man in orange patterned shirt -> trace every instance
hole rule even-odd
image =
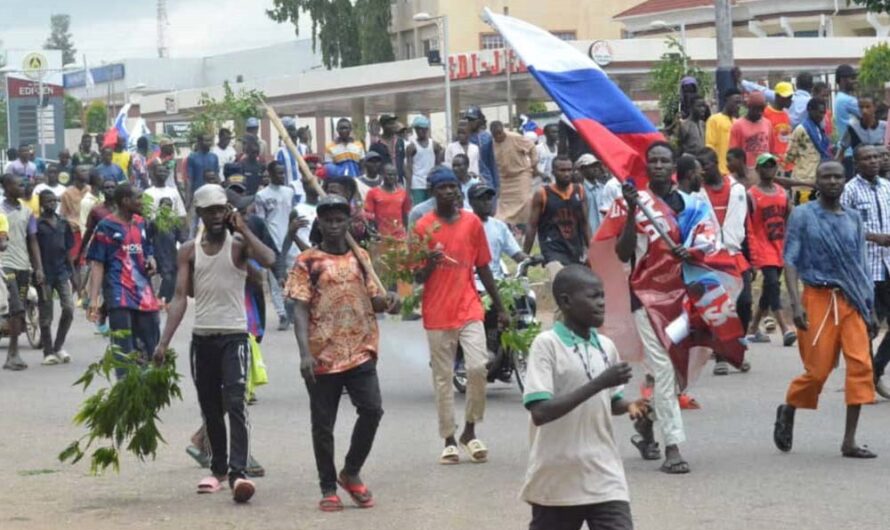
[[[318,225],[322,239],[318,247],[309,249],[301,253],[289,275],[285,294],[295,301],[295,333],[301,356],[301,372],[306,384],[310,400],[313,445],[322,494],[319,508],[323,511],[339,511],[344,507],[337,493],[338,483],[360,508],[369,508],[375,504],[372,494],[359,477],[359,473],[371,449],[378,425],[383,413],[376,364],[379,335],[375,312],[398,312],[399,301],[394,294],[381,292],[369,277],[358,257],[351,251],[345,239],[350,222],[350,204],[340,195],[329,195],[319,201],[316,209]],[[333,434],[340,398],[344,387],[357,410],[357,418],[343,470],[338,474],[335,467]],[[364,263],[370,263],[367,252],[359,250]]]

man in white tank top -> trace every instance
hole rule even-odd
[[[441,164],[444,158],[444,151],[440,144],[430,138],[430,120],[423,116],[418,116],[412,123],[417,138],[406,147],[406,161],[405,168],[407,185],[414,205],[424,201],[430,197],[427,185],[427,177],[435,166]]]
[[[228,207],[225,190],[217,184],[207,184],[196,190],[194,197],[196,212],[203,222],[204,229],[197,239],[185,243],[179,250],[177,261],[178,271],[175,296],[168,306],[168,316],[164,331],[154,355],[155,361],[161,363],[187,308],[187,296],[195,298],[195,320],[190,351],[191,370],[212,451],[211,468],[213,475],[200,481],[197,493],[213,493],[223,488],[221,484],[227,477],[236,502],[245,502],[252,497],[256,487],[245,476],[249,450],[249,429],[246,411],[246,386],[250,356],[248,343],[244,295],[248,259],[254,259],[264,267],[271,268],[275,263],[275,253],[258,239],[246,225],[241,215]],[[227,440],[225,419],[227,413],[232,436]]]

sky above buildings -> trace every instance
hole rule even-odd
[[[71,15],[71,30],[80,63],[84,54],[89,65],[131,57],[157,57],[156,0],[29,0],[25,9],[19,0],[0,0],[0,37],[3,49],[28,50],[41,48],[50,31],[50,14],[62,13]],[[168,25],[167,32],[167,44],[171,57],[188,57],[212,55],[223,52],[260,47],[297,38],[292,23],[279,24],[268,18],[264,11],[272,6],[272,0],[167,0]],[[309,38],[309,20],[301,20],[300,38]]]

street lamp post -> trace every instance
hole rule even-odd
[[[687,46],[685,22],[675,25],[670,24],[662,20],[657,20],[650,23],[653,28],[662,28],[667,29],[679,37],[680,43],[683,53],[682,57],[683,61],[684,75],[688,74],[687,53]],[[675,28],[679,28],[679,33],[677,32]]]
[[[434,17],[424,11],[416,14],[412,17],[415,22],[422,22],[437,21],[437,26],[441,33],[441,41],[442,55],[441,60],[444,71],[445,104],[446,124],[446,141],[450,143],[452,139],[452,105],[450,81],[449,52],[448,48],[449,44],[448,19],[447,15],[443,15]]]

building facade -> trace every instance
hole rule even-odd
[[[506,6],[510,15],[529,21],[550,31],[564,40],[594,40],[619,38],[622,34],[622,23],[612,17],[636,5],[637,0],[506,0],[391,0],[392,24],[390,29],[395,57],[399,59],[409,59],[426,56],[430,50],[440,49],[439,43],[440,33],[435,22],[415,22],[412,17],[418,13],[427,13],[434,17],[447,15],[449,26],[449,53],[457,53],[502,48],[503,40],[479,17],[485,6],[496,12],[503,12]]]
[[[844,37],[887,37],[890,32],[890,17],[867,12],[863,7],[843,0],[786,0],[779,2],[772,0],[734,0],[732,4],[733,32],[735,37],[789,37],[793,38]],[[715,17],[713,0],[646,0],[616,14],[614,20],[623,24],[622,32],[624,38],[646,37],[662,37],[679,30],[689,37],[715,37]]]

